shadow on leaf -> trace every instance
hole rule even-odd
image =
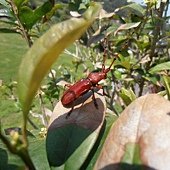
[[[126,163],[119,163],[117,164],[112,164],[108,165],[103,168],[99,169],[102,170],[155,170],[157,169],[144,165],[139,165],[135,164],[133,165]]]
[[[66,120],[66,114],[65,112],[54,120],[49,127],[48,130],[46,142],[47,153],[49,164],[52,166],[60,166],[67,163],[68,164],[74,164],[71,160],[76,158],[77,160],[76,164],[81,164],[76,166],[80,167],[85,160],[93,146],[96,141],[99,132],[103,121],[104,110],[104,106],[103,102],[100,98],[96,98],[97,102],[99,105],[99,109],[96,109],[94,105],[93,101],[88,102],[73,110],[70,117]],[[59,108],[58,105],[57,108]]]

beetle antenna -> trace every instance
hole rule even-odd
[[[107,37],[104,38],[103,47],[104,49],[103,58],[102,71],[106,70],[105,69],[105,67],[106,55],[108,50],[107,49],[108,47],[107,46],[108,40],[107,42]]]
[[[117,52],[116,54],[115,52],[114,57],[109,67],[110,68],[105,69],[104,73],[105,71],[105,73],[109,72],[111,68],[118,56]]]

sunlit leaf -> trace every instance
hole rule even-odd
[[[84,3],[80,3],[78,11],[79,10],[83,10],[87,8]]]
[[[73,18],[55,25],[36,41],[24,57],[22,62],[20,66],[18,80],[18,88],[19,98],[22,105],[23,111],[25,115],[26,116],[30,108],[30,106],[37,90],[38,89],[43,78],[46,74],[59,55],[66,47],[72,43],[82,35],[92,22],[95,18],[95,17],[98,13],[100,8],[99,4],[96,3],[89,7],[89,8],[82,18]]]
[[[126,30],[127,30],[138,27],[141,22],[137,22],[133,23],[129,23],[121,25],[115,32],[115,36],[119,31]]]
[[[133,91],[131,90],[133,89],[128,89],[130,90],[123,88],[125,87],[122,87],[120,92],[120,96],[126,105],[128,105],[133,101],[137,98],[136,97]]]
[[[101,130],[100,135],[97,140],[94,146],[93,147],[94,150],[98,149],[97,150],[94,154],[93,156],[93,154],[89,155],[87,161],[83,167],[81,168],[86,169],[93,169],[94,166],[99,156],[104,143],[106,139],[108,134],[109,134],[110,129],[116,121],[118,117],[112,114],[106,114],[105,121],[103,125]]]
[[[120,71],[119,70],[115,70],[114,73],[114,77],[115,75],[116,79],[121,79],[122,75]]]
[[[5,8],[1,9],[0,10],[0,31],[3,32],[9,33],[10,32],[16,32],[16,28],[15,26],[17,25],[15,21],[15,17],[14,17],[9,9]]]
[[[7,9],[0,9],[0,17],[11,17],[12,16],[9,10]]]
[[[154,73],[155,73],[166,70],[170,70],[170,62],[168,61],[169,62],[165,62],[157,65],[153,67],[148,71],[153,74]]]
[[[115,16],[113,15],[117,15],[113,12],[111,13],[107,13],[103,8],[100,12],[99,17],[99,19],[109,18]]]
[[[108,136],[104,144],[98,160],[97,161],[94,170],[103,169],[118,169],[124,167],[123,169],[134,169],[136,166],[136,169],[167,169],[167,167],[170,167],[170,154],[169,150],[170,146],[170,109],[170,102],[162,97],[153,93],[152,95],[147,95],[139,98],[132,103],[122,112],[120,116],[112,127]],[[167,159],[165,159],[165,154],[166,156]]]
[[[1,4],[7,8],[10,8],[10,6],[7,2],[6,0],[0,0],[0,4]]]
[[[163,76],[164,85],[167,92],[168,99],[170,100],[170,77],[168,76]]]
[[[108,35],[115,32],[119,27],[121,25],[119,23],[115,23],[110,26],[109,27],[106,31],[107,31],[107,35]]]

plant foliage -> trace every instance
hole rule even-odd
[[[158,154],[152,154],[157,148],[155,142],[159,143],[163,137],[169,140],[169,121],[168,117],[169,111],[169,102],[163,98],[170,99],[169,56],[169,25],[167,12],[169,1],[145,1],[145,6],[137,4],[118,1],[114,4],[105,0],[103,5],[108,11],[104,10],[99,3],[88,0],[74,0],[57,4],[54,0],[43,1],[11,0],[0,0],[0,33],[10,34],[14,33],[22,36],[30,49],[24,55],[20,65],[17,82],[13,81],[7,85],[1,82],[0,87],[2,99],[11,99],[17,109],[23,116],[22,128],[14,127],[5,128],[3,134],[3,123],[1,128],[0,139],[0,154],[3,158],[0,162],[0,169],[14,169],[27,167],[32,170],[37,169],[84,169],[121,168],[125,169],[140,168],[157,168],[155,163],[146,163],[149,159],[158,160]],[[103,87],[103,94],[100,90],[95,92],[95,97],[98,104],[98,110],[94,104],[94,97],[90,90],[74,101],[74,105],[65,109],[60,100],[66,84],[74,83],[80,79],[85,78],[92,70],[99,71],[104,67],[109,67],[114,59],[114,63],[107,74],[107,78],[99,82]],[[170,166],[166,161],[158,166],[160,170]],[[155,93],[160,95],[142,96],[149,93]],[[166,150],[169,146],[167,141],[167,148],[160,153],[169,154]],[[164,161],[163,156],[159,155],[159,159]],[[156,136],[153,134],[162,134]],[[121,2],[123,5],[118,6]],[[27,126],[28,121],[30,126]]]

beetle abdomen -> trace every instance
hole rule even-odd
[[[75,92],[70,90],[68,90],[63,96],[61,99],[61,101],[64,107],[65,106],[72,104],[72,103],[76,98]]]

